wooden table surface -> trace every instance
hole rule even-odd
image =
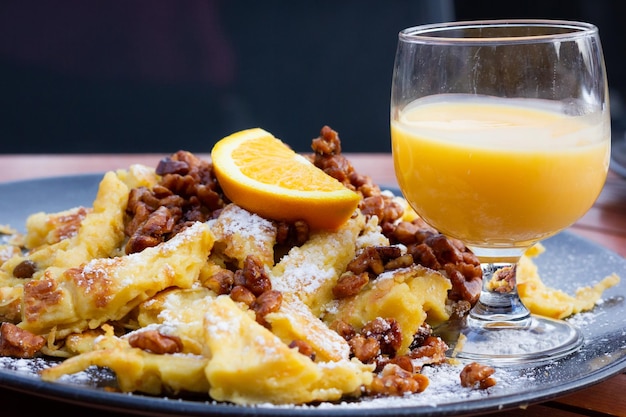
[[[94,155],[0,155],[0,182],[64,175],[102,172],[110,169],[125,168],[136,162],[154,167],[164,154],[98,154]],[[495,416],[539,416],[562,417],[591,416],[626,416],[626,373],[623,373],[572,394],[526,408],[491,414]],[[610,172],[605,187],[593,208],[569,230],[626,257],[626,179]],[[40,416],[42,412],[54,415],[80,415],[120,417],[126,414],[87,408],[83,406],[38,397],[5,389],[0,389],[0,416],[5,417],[18,417]],[[369,175],[380,185],[396,186],[391,157],[387,154],[347,154],[350,160],[359,172]]]

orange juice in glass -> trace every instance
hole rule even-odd
[[[408,105],[391,124],[392,145],[397,178],[406,199],[421,217],[438,230],[461,240],[470,247],[496,246],[525,248],[568,227],[588,211],[601,191],[608,171],[610,153],[609,128],[605,119],[592,116],[568,116],[547,102],[444,94],[435,98],[417,100]]]
[[[424,221],[447,236],[461,240],[481,261],[483,285],[479,298],[459,323],[448,323],[436,330],[442,334],[457,334],[445,341],[452,343],[457,358],[496,363],[535,363],[574,354],[583,344],[582,333],[569,323],[532,315],[519,299],[516,283],[517,261],[533,244],[566,228],[586,213],[599,195],[608,171],[610,148],[610,121],[606,72],[597,27],[583,22],[536,20],[493,20],[439,23],[408,28],[399,32],[392,81],[390,115],[392,150],[396,175],[402,194]]]

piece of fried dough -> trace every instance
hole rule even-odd
[[[142,392],[155,395],[165,393],[178,393],[183,391],[205,393],[210,389],[203,370],[209,360],[203,356],[184,354],[156,354],[137,348],[131,347],[126,339],[121,339],[111,335],[99,337],[95,350],[67,359],[60,364],[43,370],[40,374],[43,381],[55,381],[66,375],[73,374],[83,371],[92,366],[107,367],[115,372],[119,389],[124,392]]]
[[[273,403],[278,404],[297,404],[319,401],[337,400],[346,395],[357,395],[361,386],[370,383],[372,378],[371,367],[356,361],[343,360],[335,362],[315,363],[308,357],[289,347],[267,329],[259,324],[227,296],[218,296],[205,314],[206,342],[213,355],[206,368],[206,375],[211,387],[209,392],[212,398],[221,401],[228,401],[239,404]]]
[[[22,314],[23,285],[44,275],[47,268],[56,268],[65,269],[78,266],[95,258],[112,256],[116,254],[124,238],[124,213],[128,197],[128,187],[112,172],[108,172],[101,181],[93,207],[85,216],[72,214],[73,218],[65,222],[46,223],[44,214],[33,214],[34,218],[31,222],[27,221],[28,229],[27,235],[31,236],[32,244],[40,244],[25,256],[20,254],[4,262],[0,268],[0,287],[4,296],[0,305],[0,321],[18,322],[14,319]],[[80,226],[76,232],[60,232],[64,239],[58,240],[54,238],[55,243],[45,245],[45,239],[55,234],[55,228],[76,227],[75,220],[80,220]],[[25,262],[30,263],[34,269],[30,277],[14,277],[15,267]]]
[[[448,290],[452,287],[450,281],[440,273],[418,265],[414,265],[410,267],[385,272],[369,283],[361,292],[354,296],[333,302],[324,319],[326,323],[330,324],[336,320],[341,320],[360,330],[367,323],[379,317],[386,319],[396,319],[402,334],[402,344],[397,354],[406,354],[415,334],[427,319],[433,323],[439,323],[449,318],[449,313],[446,307]]]
[[[264,319],[271,324],[272,332],[288,344],[296,340],[304,341],[313,349],[316,361],[337,361],[349,358],[350,348],[347,342],[339,334],[332,330],[323,322],[312,314],[310,310],[299,298],[292,294],[284,294],[279,311],[267,314]]]
[[[189,288],[196,281],[213,243],[213,235],[205,223],[196,222],[166,242],[138,253],[114,258],[99,258],[77,267],[64,270],[49,268],[43,278],[30,281],[24,285],[23,308],[23,319],[19,326],[36,334],[44,335],[56,328],[56,338],[63,338],[69,334],[95,328],[110,320],[119,320],[138,305],[163,290],[170,287]]]
[[[314,315],[319,316],[322,311],[323,306],[333,299],[332,289],[350,261],[354,258],[356,251],[356,241],[365,226],[365,217],[357,210],[358,214],[335,231],[321,231],[312,234],[307,242],[300,246],[293,247],[287,254],[272,270],[271,276],[273,288],[282,292],[295,294],[310,308]]]
[[[277,230],[273,223],[234,204],[228,204],[221,212],[217,219],[208,222],[215,236],[215,245],[211,258],[217,261],[216,257],[225,256],[227,261],[234,261],[238,268],[242,268],[247,255],[254,254],[265,266],[272,267],[274,263],[274,246],[276,242]]]

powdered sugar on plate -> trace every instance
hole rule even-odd
[[[494,375],[497,381],[497,385],[484,390],[468,388],[460,386],[460,374],[465,364],[444,364],[435,366],[428,366],[424,368],[422,373],[428,377],[430,381],[428,388],[423,393],[405,395],[401,397],[366,398],[358,402],[345,402],[338,404],[323,404],[318,407],[325,408],[393,408],[418,407],[422,406],[435,407],[468,401],[509,395],[521,386],[532,384],[534,379],[532,375],[525,375],[518,370],[497,369]]]
[[[39,379],[39,373],[44,369],[51,367],[58,363],[54,359],[40,358],[32,358],[26,359],[22,358],[0,357],[0,371],[8,371],[18,376]],[[101,387],[108,386],[114,386],[116,382],[115,374],[109,370],[93,366],[84,371],[76,373],[62,376],[58,381],[79,386]],[[0,381],[2,379],[0,374]]]
[[[460,373],[464,365],[459,363],[428,366],[423,369],[423,374],[429,377],[430,383],[425,392],[397,397],[364,398],[357,401],[347,401],[336,403],[325,403],[314,405],[290,406],[279,406],[271,404],[263,404],[257,405],[251,408],[288,408],[345,409],[366,409],[426,406],[431,407],[477,399],[509,395],[521,386],[532,384],[535,377],[526,375],[518,370],[497,369],[494,375],[497,381],[496,385],[485,390],[466,388],[460,385]],[[115,377],[111,371],[101,368],[91,367],[84,371],[61,377],[60,382],[80,386],[101,387],[114,385]],[[29,359],[19,359],[2,357],[0,361],[0,369],[21,375],[37,378],[40,371],[50,366],[54,365],[54,361],[41,358]],[[139,399],[141,394],[133,394]]]
[[[42,370],[52,365],[51,361],[41,358],[28,359],[5,357],[0,357],[0,369],[12,371],[20,375],[38,377],[38,373]]]

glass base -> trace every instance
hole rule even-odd
[[[554,360],[571,354],[578,350],[583,344],[583,336],[577,328],[564,321],[533,315],[524,320],[518,321],[485,321],[469,316],[457,322],[449,322],[435,329],[435,333],[441,337],[453,349],[450,356],[460,359],[476,361],[482,364],[499,365],[512,365],[544,362]]]

